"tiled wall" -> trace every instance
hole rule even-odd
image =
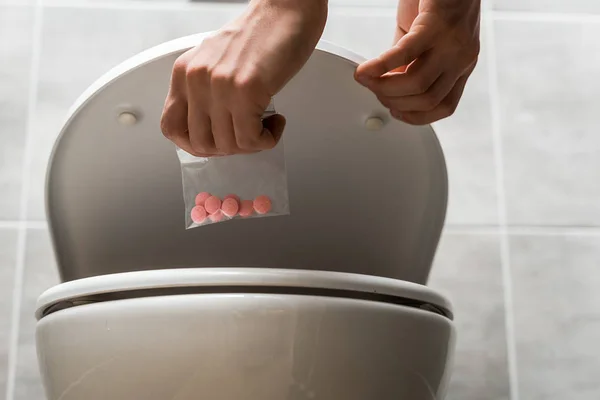
[[[596,0],[489,0],[483,22],[483,49],[479,66],[469,84],[456,116],[436,124],[448,161],[451,189],[448,225],[436,257],[431,285],[446,292],[455,304],[459,334],[457,362],[451,386],[449,400],[587,400],[600,398],[600,239],[600,95],[600,2]],[[151,0],[0,0],[0,400],[43,400],[35,358],[33,309],[38,293],[58,282],[44,218],[42,195],[46,161],[64,113],[80,92],[108,68],[152,45],[190,33],[217,28],[240,11],[243,6]],[[372,57],[389,46],[394,26],[394,0],[333,0],[325,38]]]

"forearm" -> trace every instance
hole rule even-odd
[[[397,25],[400,31],[405,33],[409,31],[414,21],[419,13],[429,12],[435,9],[437,13],[443,12],[446,17],[448,22],[452,23],[458,20],[464,19],[474,21],[479,20],[480,8],[481,0],[399,0],[397,11]]]
[[[275,10],[301,12],[306,15],[323,16],[326,18],[328,7],[328,0],[250,0],[248,4],[252,7],[268,7]]]
[[[395,41],[399,40],[401,36],[407,32],[410,28],[413,22],[417,16],[419,11],[419,6],[420,0],[399,0],[397,10],[397,25]]]
[[[248,13],[266,15],[269,19],[293,26],[311,26],[310,31],[314,31],[318,36],[316,39],[320,38],[326,24],[328,13],[328,0],[250,0]]]

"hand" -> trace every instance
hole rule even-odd
[[[457,107],[468,78],[475,67],[479,52],[479,28],[480,0],[414,0],[409,5],[408,0],[400,0],[395,46],[378,57],[361,65],[357,69],[355,79],[373,91],[383,105],[391,111],[392,116],[405,122],[417,125],[428,124],[452,115]]]
[[[251,2],[244,14],[178,58],[174,65],[170,89],[165,104],[161,121],[162,133],[179,147],[192,155],[207,156],[247,153],[273,148],[281,138],[285,124],[285,118],[279,114],[262,120],[262,116],[272,97],[301,69],[312,53],[323,31],[327,16],[327,2],[323,0],[257,0]]]

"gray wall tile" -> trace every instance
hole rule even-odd
[[[48,231],[44,229],[38,230],[28,230],[27,239],[20,317],[18,351],[14,400],[41,400],[45,399],[39,372],[35,344],[35,326],[36,322],[34,316],[36,301],[40,294],[47,289],[59,283],[56,265],[49,237]]]
[[[502,274],[499,252],[499,237],[494,234],[481,235],[473,234],[446,234],[442,238],[434,263],[430,280],[430,286],[446,294],[453,304],[458,337],[455,365],[449,391],[448,400],[508,400],[510,391],[508,377]]]
[[[446,158],[449,180],[449,191],[448,210],[446,224],[475,225],[494,225],[498,223],[495,164],[492,131],[490,98],[488,94],[489,82],[488,49],[485,37],[481,37],[481,52],[477,66],[469,80],[458,108],[453,116],[434,124]]]
[[[0,61],[0,117],[0,185],[2,192],[0,199],[0,220],[15,220],[19,218],[23,159],[25,140],[28,102],[29,78],[32,44],[32,31],[33,9],[28,7],[0,6]]]
[[[494,10],[513,11],[555,12],[558,13],[570,12],[568,13],[600,13],[600,3],[596,0],[493,0],[493,6]]]
[[[498,72],[501,106],[501,126],[505,157],[505,180],[509,225],[600,225],[600,148],[600,136],[598,132],[598,110],[600,106],[600,43],[597,39],[600,35],[600,24],[497,21],[495,27],[499,65]]]
[[[366,58],[372,58],[377,56],[392,46],[396,23],[395,13],[389,11],[384,9],[347,9],[335,7],[330,7],[327,24],[324,32],[322,38],[323,39],[344,47]]]
[[[31,172],[32,185],[29,206],[29,219],[44,219],[43,197],[45,173],[49,155],[68,109],[82,92],[99,77],[112,67],[143,50],[166,41],[190,34],[217,29],[239,12],[239,8],[228,8],[221,10],[214,7],[199,7],[191,11],[96,9],[47,8],[44,13],[43,42],[38,96],[35,109],[36,117],[33,130],[35,139],[34,160]]]
[[[0,399],[4,399],[4,395],[6,390],[7,367],[10,343],[11,323],[11,314],[13,302],[14,274],[16,263],[17,230],[0,229]]]
[[[35,0],[0,0],[0,7],[4,5],[15,6],[24,6],[31,5],[35,3]]]
[[[117,4],[121,5],[124,2],[136,3],[145,2],[151,3],[180,4],[191,4],[196,5],[204,3],[248,3],[250,0],[70,0],[75,4],[85,2],[90,3],[111,5],[109,4]],[[329,4],[332,5],[368,7],[377,7],[381,6],[386,7],[394,7],[398,4],[398,0],[329,0]],[[51,5],[54,3],[60,2],[64,4],[65,0],[42,0],[44,4]],[[30,0],[15,0],[18,1],[32,1]]]
[[[600,398],[600,381],[597,376],[600,369],[600,347],[597,342],[600,337],[600,275],[598,267],[600,258],[600,236],[565,236],[546,235],[542,236],[515,236],[511,238],[511,267],[515,308],[515,324],[520,391],[520,397],[529,400],[587,400]]]

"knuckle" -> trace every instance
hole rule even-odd
[[[389,109],[393,106],[389,97],[383,96],[378,95],[377,98],[381,104],[385,107]]]
[[[166,138],[171,139],[177,136],[177,132],[173,128],[171,121],[170,112],[170,107],[166,106],[161,116],[160,123],[160,128],[162,133]]]
[[[216,148],[217,151],[222,154],[233,154],[237,152],[237,147],[235,143],[222,143],[224,144],[219,144]]]
[[[257,90],[261,85],[260,75],[258,73],[254,68],[248,68],[242,73],[237,73],[233,82],[236,88],[242,92],[253,92]]]
[[[414,79],[414,88],[417,93],[422,94],[426,92],[429,88],[431,84],[430,80],[427,77],[423,76],[415,76]]]
[[[444,102],[440,104],[441,109],[442,107],[442,112],[445,117],[447,117],[452,116],[455,112],[458,106],[457,102],[451,101],[453,102]]]
[[[176,75],[181,75],[186,73],[188,63],[187,58],[183,55],[178,57],[174,63],[173,68],[173,74]]]
[[[210,67],[206,64],[201,63],[199,64],[188,64],[185,71],[186,77],[188,81],[202,81],[206,79],[210,74]]]
[[[197,156],[205,154],[211,154],[215,151],[209,147],[205,145],[197,143],[195,143],[191,145],[191,147],[193,151],[193,155]]]
[[[171,131],[167,121],[168,121],[164,114],[161,118],[160,124],[160,128],[162,133],[167,139],[171,139],[174,136],[172,131]]]
[[[221,69],[215,69],[210,72],[210,80],[211,84],[220,87],[231,87],[234,81],[235,73],[231,71],[220,68]]]
[[[423,106],[427,112],[428,111],[432,110],[435,108],[440,104],[441,100],[437,94],[433,93],[425,93],[422,100]]]
[[[264,147],[263,145],[262,147],[263,149],[268,150],[272,149],[278,144],[278,140],[275,140],[271,141],[265,141]]]
[[[246,93],[254,92],[260,84],[258,77],[258,75],[250,73],[245,74],[240,74],[236,76],[232,82],[235,88],[241,92]]]
[[[471,47],[470,45],[470,54],[471,58],[475,60],[476,59],[479,57],[481,50],[481,45],[479,40],[475,40],[475,41]]]
[[[459,54],[462,61],[468,66],[475,65],[480,55],[481,49],[480,41],[477,39],[461,47]]]

